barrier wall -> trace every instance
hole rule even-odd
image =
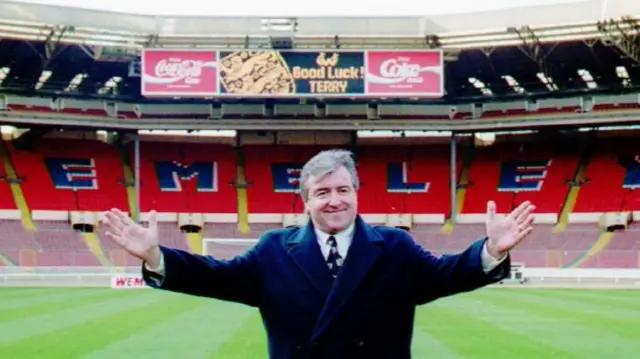
[[[145,288],[141,280],[139,267],[116,268],[96,267],[40,267],[36,268],[0,267],[0,287],[23,286],[45,287],[88,286],[111,288]],[[527,280],[522,286],[530,284],[537,286],[561,286],[578,287],[582,286],[597,287],[620,287],[640,289],[640,269],[601,269],[579,268],[525,268],[521,269],[523,276]]]
[[[128,267],[124,268],[108,267],[0,267],[0,287],[26,286],[43,287],[109,287],[115,288],[120,287],[124,288],[129,287],[142,287],[140,280],[140,267]]]

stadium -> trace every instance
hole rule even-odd
[[[582,0],[555,4],[430,16],[257,18],[142,15],[13,1],[0,1],[0,158],[0,358],[38,359],[53,358],[265,358],[267,343],[259,313],[250,308],[215,300],[154,291],[143,285],[140,262],[106,238],[100,224],[103,212],[117,207],[144,224],[151,209],[158,212],[162,245],[226,259],[247,251],[264,231],[305,223],[298,181],[302,164],[321,149],[344,148],[354,152],[360,173],[359,210],[367,222],[404,228],[423,246],[437,255],[459,251],[484,234],[487,200],[494,200],[503,215],[527,199],[536,205],[535,232],[512,253],[512,278],[481,290],[442,299],[418,309],[412,349],[415,358],[637,358],[640,344],[640,232],[635,219],[640,217],[640,126],[640,2],[632,0]]]

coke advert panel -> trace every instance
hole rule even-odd
[[[384,96],[420,96],[438,97],[442,96],[444,91],[443,56],[441,51],[366,51],[366,94]]]
[[[141,92],[143,96],[156,97],[204,97],[215,96],[219,95],[217,76],[218,52],[210,50],[154,49],[146,49],[142,52],[141,61]]]
[[[178,49],[145,49],[142,55],[142,95],[150,97],[257,97],[282,98],[309,97],[442,97],[444,92],[443,53],[438,50],[392,50],[388,51],[332,50],[241,50],[229,51]]]

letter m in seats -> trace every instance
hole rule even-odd
[[[197,178],[197,182],[196,187],[198,192],[213,192],[217,191],[217,167],[215,162],[211,161],[204,161],[194,162],[188,165],[175,161],[156,161],[155,166],[156,174],[159,186],[162,191],[182,191],[182,181]]]

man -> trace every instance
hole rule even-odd
[[[300,190],[310,221],[306,226],[273,230],[263,234],[256,245],[244,254],[229,260],[219,260],[159,246],[155,214],[151,212],[149,227],[145,229],[116,209],[106,214],[104,224],[108,230],[107,235],[143,262],[143,277],[148,285],[165,290],[241,303],[259,308],[268,337],[269,358],[374,359],[397,359],[410,358],[411,342],[415,307],[442,297],[477,289],[505,278],[510,270],[509,251],[531,232],[534,207],[526,201],[505,218],[496,218],[494,202],[488,203],[487,237],[478,239],[462,253],[436,258],[415,243],[407,231],[389,227],[368,225],[357,213],[358,205],[356,193],[359,182],[351,152],[342,150],[322,151],[306,163],[301,173]]]

